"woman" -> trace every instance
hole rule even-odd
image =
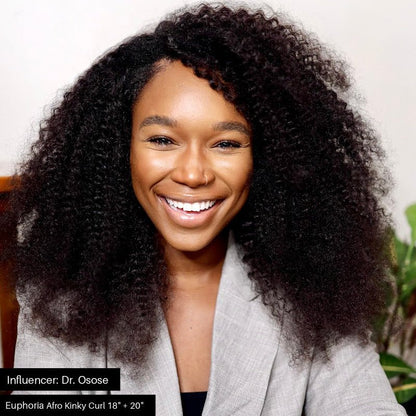
[[[259,12],[205,5],[177,14],[159,24],[154,32],[132,37],[98,60],[65,95],[42,127],[31,158],[23,168],[15,204],[20,226],[16,272],[21,309],[15,367],[121,367],[121,391],[116,393],[156,394],[157,415],[187,414],[189,393],[195,394],[205,415],[370,415],[405,414],[395,400],[369,337],[374,320],[383,308],[384,294],[387,287],[385,245],[388,221],[379,199],[389,188],[379,164],[384,157],[372,132],[346,101],[350,83],[341,63],[294,26]]]

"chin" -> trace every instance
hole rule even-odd
[[[194,236],[192,234],[185,237],[183,236],[179,236],[176,238],[171,238],[165,239],[167,246],[175,250],[183,252],[198,252],[203,250],[211,246],[217,242],[221,239],[219,235],[211,237],[203,238],[202,239],[200,235]]]
[[[181,242],[171,242],[173,243],[168,242],[168,245],[172,248],[178,251],[185,252],[198,252],[202,250],[210,245],[208,241],[208,243],[200,243],[193,241],[188,242],[184,241],[179,241]]]

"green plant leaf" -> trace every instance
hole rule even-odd
[[[402,268],[404,264],[405,259],[408,249],[408,244],[398,239],[396,235],[394,235],[394,242],[395,260],[400,268]]]
[[[400,297],[400,301],[405,303],[410,296],[416,288],[416,263],[411,263],[405,270],[402,288],[402,292]]]
[[[411,228],[411,243],[413,246],[416,241],[416,204],[413,204],[408,207],[407,208],[405,212],[408,222]]]
[[[416,261],[415,263],[411,263],[408,267],[405,272],[405,276],[404,280],[405,282],[410,284],[411,283],[415,280],[416,280]]]
[[[402,384],[393,388],[393,390],[396,396],[397,401],[400,403],[404,403],[416,396],[416,378],[413,378],[409,377],[404,380],[403,380]]]
[[[404,374],[412,374],[412,373],[416,374],[416,370],[401,359],[391,354],[385,353],[380,353],[380,362],[388,378]]]

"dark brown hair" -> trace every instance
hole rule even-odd
[[[180,60],[236,106],[249,122],[253,133],[254,170],[249,198],[242,211],[230,226],[242,251],[257,291],[277,320],[288,310],[292,325],[285,336],[292,341],[294,358],[308,359],[313,352],[324,357],[329,347],[342,338],[352,336],[366,342],[373,321],[382,308],[385,284],[385,237],[388,220],[378,200],[389,190],[387,176],[380,169],[383,154],[373,132],[344,99],[350,86],[342,64],[304,32],[275,15],[267,17],[263,12],[217,6],[202,5],[171,16],[159,24],[153,32],[141,34],[128,39],[99,59],[65,94],[48,119],[43,122],[31,156],[21,169],[21,186],[15,195],[14,208],[20,225],[21,237],[17,247],[17,287],[32,313],[33,321],[45,336],[57,337],[70,344],[88,344],[91,349],[98,348],[107,334],[117,340],[111,353],[127,363],[141,363],[157,334],[160,306],[166,299],[167,272],[155,238],[156,231],[132,192],[129,164],[132,106],[141,90],[157,69],[156,63],[162,59]]]

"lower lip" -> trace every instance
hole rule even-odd
[[[191,228],[203,226],[205,223],[209,222],[217,210],[222,201],[217,201],[211,208],[201,211],[197,212],[193,211],[186,211],[170,206],[167,202],[165,198],[159,197],[168,215],[172,221],[179,225],[187,228]]]

